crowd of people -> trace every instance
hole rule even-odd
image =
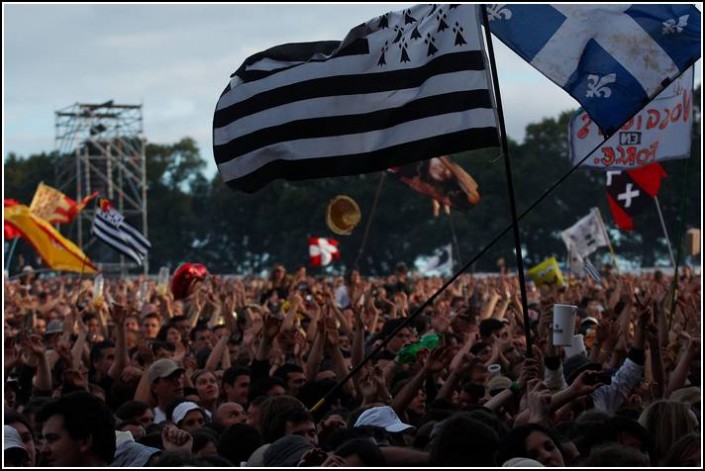
[[[355,270],[340,276],[311,276],[303,266],[290,273],[281,263],[273,266],[268,277],[213,275],[200,264],[183,264],[166,285],[148,277],[106,277],[102,292],[85,276],[40,276],[28,269],[18,279],[4,279],[4,464],[18,466],[291,467],[295,466],[400,467],[539,467],[602,467],[701,466],[701,279],[686,269],[676,280],[660,271],[639,275],[604,270],[602,284],[587,279],[570,279],[566,287],[528,285],[528,312],[524,316],[517,277],[505,274],[479,277],[464,273],[430,303],[425,303],[444,284],[441,278],[419,277],[401,264],[386,278],[363,277]],[[552,344],[553,304],[577,305],[575,333],[580,342],[568,348]]]

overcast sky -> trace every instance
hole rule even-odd
[[[188,136],[196,139],[211,176],[215,171],[212,149],[211,128],[215,105],[231,74],[252,54],[282,43],[342,39],[351,28],[388,11],[403,9],[412,4],[300,5],[193,4],[117,5],[3,4],[3,159],[11,152],[24,156],[54,149],[55,111],[77,103],[102,103],[111,99],[120,104],[143,104],[144,132],[151,143],[170,144]],[[514,140],[523,141],[525,125],[579,106],[577,102],[495,39],[494,44],[508,134]],[[699,61],[695,83],[700,83]]]

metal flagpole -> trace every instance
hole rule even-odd
[[[609,249],[616,272],[619,274],[619,269],[615,253],[612,245],[611,240],[607,231],[603,220],[601,216],[601,213],[598,208],[592,208],[596,215],[600,224],[601,229],[606,240],[608,244],[608,249]]]
[[[497,114],[500,128],[501,139],[500,144],[505,163],[505,170],[508,188],[513,231],[514,235],[516,257],[522,304],[524,324],[526,331],[526,343],[527,357],[532,357],[532,345],[530,331],[530,320],[528,314],[528,303],[521,244],[515,200],[511,164],[501,98],[498,82],[497,72],[489,23],[486,5],[481,5],[484,27],[488,50]]]
[[[13,240],[6,262],[5,270],[7,271],[9,276],[9,271],[16,246],[18,241],[20,237],[18,236]]]
[[[387,171],[382,171],[370,213],[366,226],[362,242],[353,266],[355,270],[359,270],[359,263],[364,251],[372,221],[375,213],[378,201],[381,191],[386,175]]]
[[[662,228],[666,239],[670,257],[673,266],[675,269],[676,264],[674,255],[671,243],[667,230],[663,217],[659,201],[657,196],[654,196],[654,200],[657,211]]]
[[[450,222],[451,230],[453,241],[455,256],[455,258],[452,263],[452,271],[455,271],[455,265],[461,263],[461,258],[459,245],[453,221],[452,210],[447,213]]]
[[[685,219],[685,215],[687,199],[686,197],[688,184],[688,170],[690,158],[685,159],[685,166],[683,182],[683,189],[681,198],[680,219],[680,226],[677,233],[678,241],[676,258],[676,262],[674,265],[674,270],[672,282],[672,287],[670,309],[670,316],[668,325],[668,329],[670,332],[675,315],[675,311],[678,294],[678,273],[681,256],[682,244],[683,246],[682,240],[684,233]]]

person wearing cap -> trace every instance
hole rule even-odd
[[[63,332],[63,322],[59,320],[52,320],[47,324],[46,329],[42,335],[44,340],[45,345],[50,346],[55,349],[59,341]]]
[[[158,424],[164,422],[167,418],[165,411],[169,405],[178,399],[182,398],[184,393],[184,369],[171,359],[160,359],[151,364],[146,374],[150,392],[156,404],[154,408],[154,423]],[[135,400],[140,400],[136,393]]]
[[[33,466],[37,465],[37,445],[35,441],[34,434],[29,419],[23,415],[13,410],[8,410],[6,409],[4,413],[4,425],[9,426],[15,429],[19,435],[22,445],[29,455],[29,466]]]
[[[4,449],[3,456],[4,465],[11,467],[27,467],[32,466],[29,454],[23,445],[20,435],[16,429],[9,425],[4,425],[3,442]]]
[[[168,416],[169,420],[181,429],[186,431],[192,434],[197,430],[205,426],[208,421],[208,417],[205,410],[195,403],[190,401],[182,401],[175,406]]]
[[[511,379],[505,376],[493,376],[488,382],[486,386],[486,390],[488,395],[492,397],[504,390],[510,388],[512,383]]]
[[[357,419],[354,424],[354,428],[371,426],[382,428],[388,433],[395,434],[405,432],[414,429],[412,425],[402,422],[394,410],[388,406],[381,406],[377,407],[373,407],[364,411]]]

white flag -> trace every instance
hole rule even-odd
[[[426,272],[436,271],[442,274],[452,274],[453,268],[452,244],[448,244],[437,249],[422,270]]]
[[[592,253],[600,247],[607,247],[609,244],[598,208],[592,208],[590,214],[579,220],[576,224],[562,232],[561,235],[569,251],[583,258]]]

